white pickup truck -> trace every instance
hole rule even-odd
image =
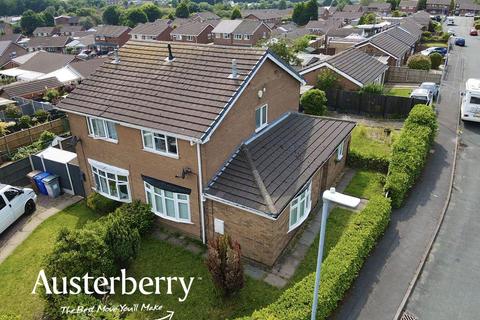
[[[467,80],[466,85],[466,90],[462,93],[461,112],[461,119],[465,121],[471,121],[480,122],[480,79],[474,79],[472,78]]]
[[[36,208],[36,204],[37,196],[32,188],[19,188],[8,185],[0,184],[0,234],[4,231],[20,217],[25,213],[29,214],[34,212]]]

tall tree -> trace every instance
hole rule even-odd
[[[158,19],[162,16],[162,12],[158,6],[152,3],[145,3],[140,7],[143,12],[147,15],[148,21],[153,22]]]
[[[139,24],[140,23],[146,23],[148,20],[147,15],[142,11],[140,7],[132,7],[128,9],[122,14],[121,20],[122,24],[127,25],[132,28]]]
[[[305,14],[308,18],[307,22],[310,20],[318,20],[318,5],[317,0],[310,0],[306,3],[305,8],[306,13]]]
[[[108,25],[119,25],[120,21],[120,18],[123,10],[120,6],[112,5],[113,6],[108,6],[103,13],[102,18],[103,22]]]
[[[188,18],[188,17],[190,14],[187,1],[182,1],[176,8],[175,13],[176,17],[181,18]]]
[[[305,5],[304,2],[300,2],[296,4],[295,3],[294,9],[292,15],[292,21],[299,25],[303,25],[307,23],[309,19],[306,15]]]
[[[424,10],[426,8],[426,4],[427,0],[418,0],[417,5],[417,9],[420,10]]]
[[[283,10],[287,9],[287,5],[286,0],[280,0],[278,4],[278,9]]]
[[[42,14],[42,18],[44,21],[44,25],[47,26],[53,26],[55,25],[54,16],[51,12],[47,11],[44,11]]]
[[[28,10],[26,11],[25,11],[21,18],[20,24],[22,29],[27,35],[31,35],[36,28],[39,27],[44,26],[44,23],[43,16],[40,14],[35,13],[33,10]]]
[[[231,20],[240,19],[242,18],[240,10],[238,7],[235,7],[232,11],[232,13],[230,18]]]

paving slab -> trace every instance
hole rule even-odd
[[[267,283],[278,288],[282,288],[287,284],[287,280],[277,275],[272,273],[268,273],[264,280]]]
[[[249,276],[254,279],[259,280],[264,279],[267,274],[267,272],[261,268],[247,263],[248,264],[244,264],[244,272]]]

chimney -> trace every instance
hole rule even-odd
[[[119,52],[118,51],[118,47],[114,49],[114,61],[111,63],[117,64],[121,63],[120,62]]]
[[[237,79],[239,77],[238,72],[236,59],[232,59],[232,72],[229,76],[229,78],[233,79]]]
[[[171,44],[168,44],[168,56],[165,60],[165,61],[170,63],[174,61],[175,59],[175,58],[172,53]]]

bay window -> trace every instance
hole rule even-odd
[[[177,138],[169,136],[164,134],[156,133],[149,131],[142,130],[142,137],[144,149],[145,150],[158,153],[169,156],[178,157]]]
[[[309,214],[311,209],[311,182],[309,182],[299,194],[291,201],[290,206],[289,231],[293,230],[299,226],[305,221]]]
[[[147,203],[151,205],[153,212],[163,218],[178,222],[191,223],[189,200],[189,195],[187,194],[178,193],[158,188],[144,181]]]
[[[111,199],[123,202],[130,202],[131,198],[128,179],[129,171],[106,164],[91,159],[87,159],[91,167],[95,185],[94,187],[95,191]]]
[[[87,123],[88,131],[89,135],[96,139],[102,139],[115,142],[118,141],[117,131],[116,130],[116,125],[114,122],[97,118],[91,117],[87,117]]]

